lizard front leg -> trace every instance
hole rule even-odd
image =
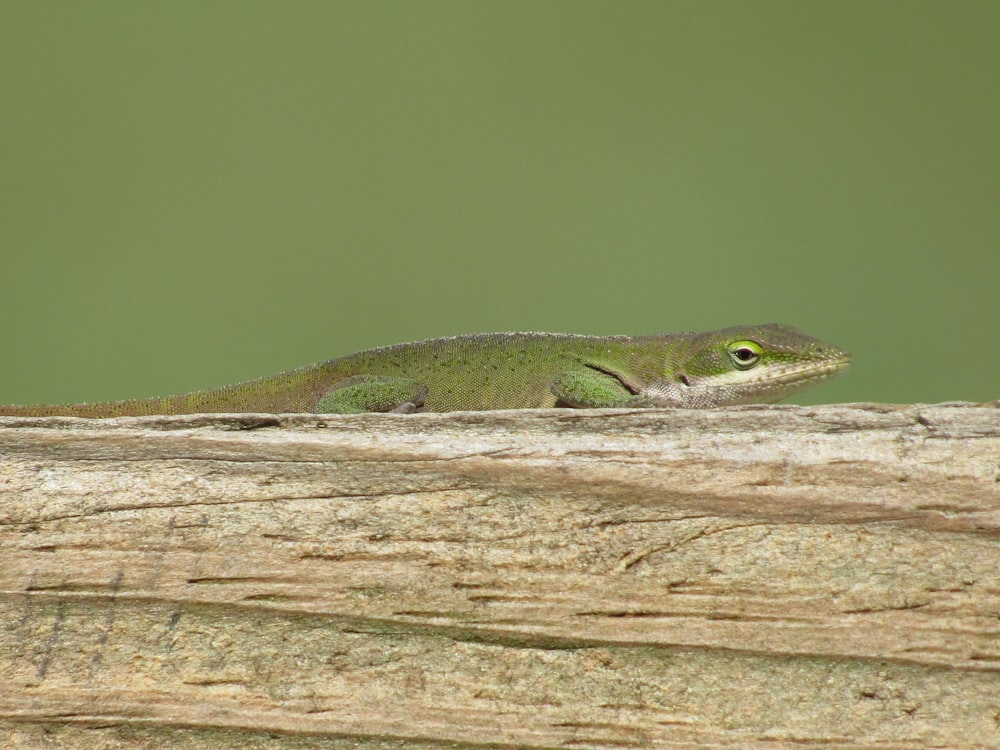
[[[396,378],[361,375],[347,378],[338,382],[318,400],[315,408],[318,413],[354,413],[377,412],[408,413],[422,411],[427,395],[427,386],[419,381],[408,378]]]
[[[558,400],[558,405],[580,408],[647,407],[656,405],[655,401],[646,395],[639,393],[614,374],[597,369],[567,370],[559,374],[551,383],[551,390]]]

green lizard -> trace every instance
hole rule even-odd
[[[846,370],[851,358],[846,351],[808,336],[789,326],[771,324],[731,328],[705,333],[685,333],[642,336],[590,336],[542,333],[492,333],[440,338],[368,350],[253,381],[181,395],[104,403],[24,406],[0,406],[0,415],[105,417],[213,412],[326,413],[449,411],[557,407],[673,407],[700,408],[736,404],[774,402]]]

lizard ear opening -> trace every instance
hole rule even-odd
[[[727,345],[727,352],[733,364],[740,370],[746,370],[755,366],[760,362],[763,349],[758,343],[750,340],[740,340],[732,342]]]

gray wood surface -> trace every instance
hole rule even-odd
[[[439,415],[149,417],[110,420],[0,418],[0,747],[408,748],[837,747],[871,748],[1000,747],[1000,410],[993,405],[860,405],[743,407],[709,411],[562,410]]]

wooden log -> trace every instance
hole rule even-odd
[[[0,747],[433,748],[803,747],[896,748],[1000,746],[1000,410],[994,405],[852,405],[813,407],[768,406],[699,411],[558,410],[432,415],[202,415],[105,420],[2,418],[0,425]]]

